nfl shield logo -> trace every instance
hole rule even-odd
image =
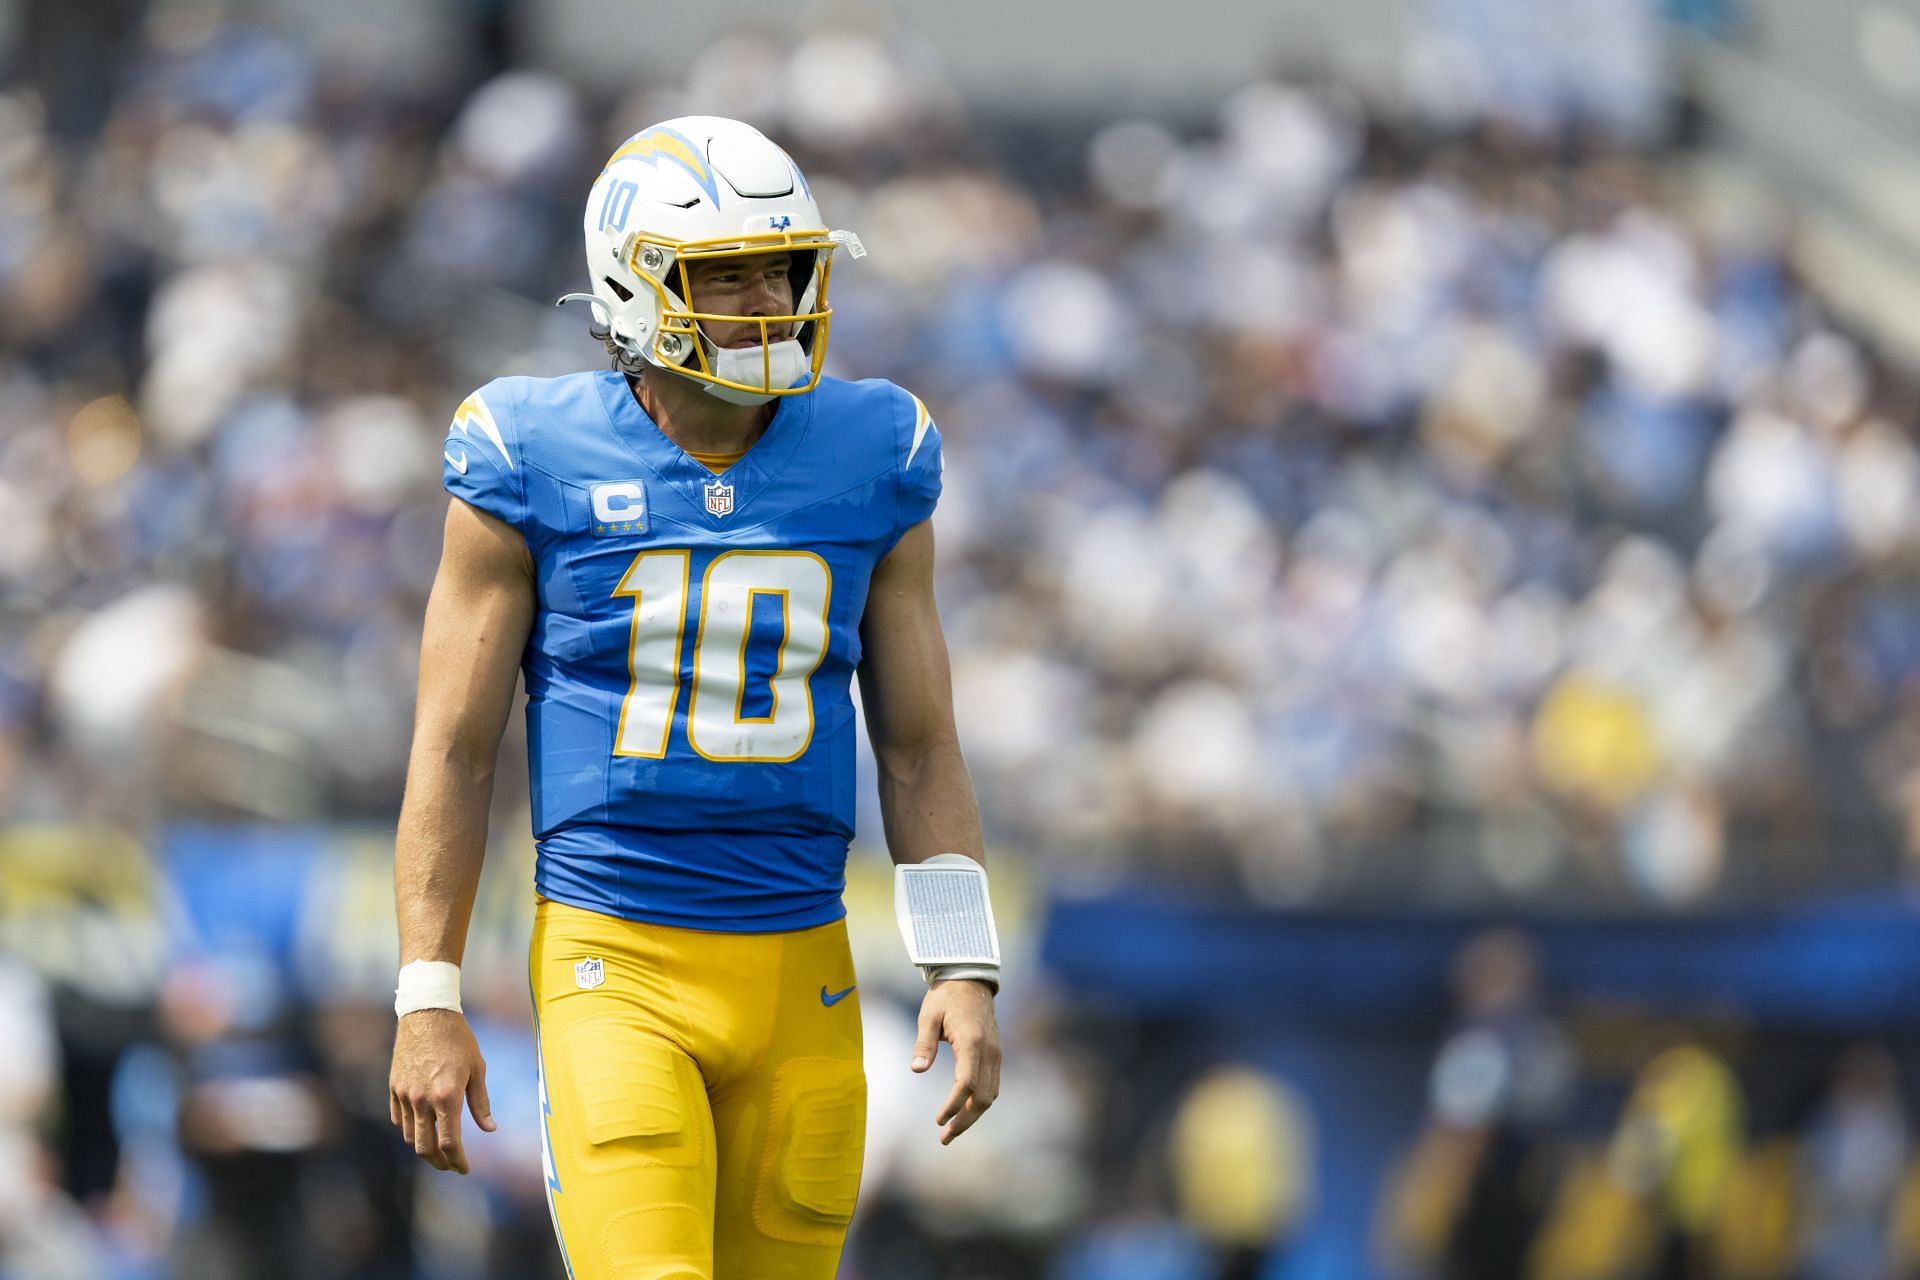
[[[718,481],[705,484],[704,489],[706,510],[713,516],[722,517],[730,514],[734,504],[734,486]]]
[[[576,963],[575,968],[576,985],[583,990],[590,990],[601,986],[604,981],[604,972],[603,959],[596,957],[589,957]]]

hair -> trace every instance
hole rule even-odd
[[[631,354],[619,346],[613,339],[610,326],[595,323],[590,325],[589,334],[602,344],[609,354],[611,368],[630,377],[642,377],[648,363],[641,357]]]

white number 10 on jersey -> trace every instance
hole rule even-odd
[[[827,652],[831,575],[824,560],[810,552],[736,550],[714,557],[704,576],[693,658],[693,686],[687,720],[689,744],[698,755],[714,761],[784,763],[798,758],[810,743],[814,722],[809,680]],[[683,638],[688,627],[690,551],[642,551],[627,569],[613,595],[634,599],[628,655],[630,684],[621,706],[614,744],[615,756],[661,759],[666,755],[679,688]],[[747,652],[757,596],[779,596],[784,624],[771,686],[771,710],[764,716],[743,716],[747,687]]]

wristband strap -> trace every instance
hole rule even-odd
[[[399,1016],[425,1009],[445,1009],[462,1013],[460,998],[460,970],[458,965],[441,961],[413,961],[399,970],[394,1012]]]
[[[954,964],[950,965],[927,966],[923,971],[929,985],[949,980],[975,980],[986,984],[996,996],[1000,988],[999,966]]]

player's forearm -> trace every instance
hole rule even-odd
[[[454,748],[417,740],[411,759],[396,841],[395,885],[402,965],[417,960],[460,962],[483,861],[494,776],[494,761]]]
[[[956,741],[937,739],[922,745],[879,751],[876,755],[879,775],[878,790],[886,838],[893,861],[899,863],[919,862],[941,852],[960,852],[984,863],[983,840],[978,805],[962,752]]]

